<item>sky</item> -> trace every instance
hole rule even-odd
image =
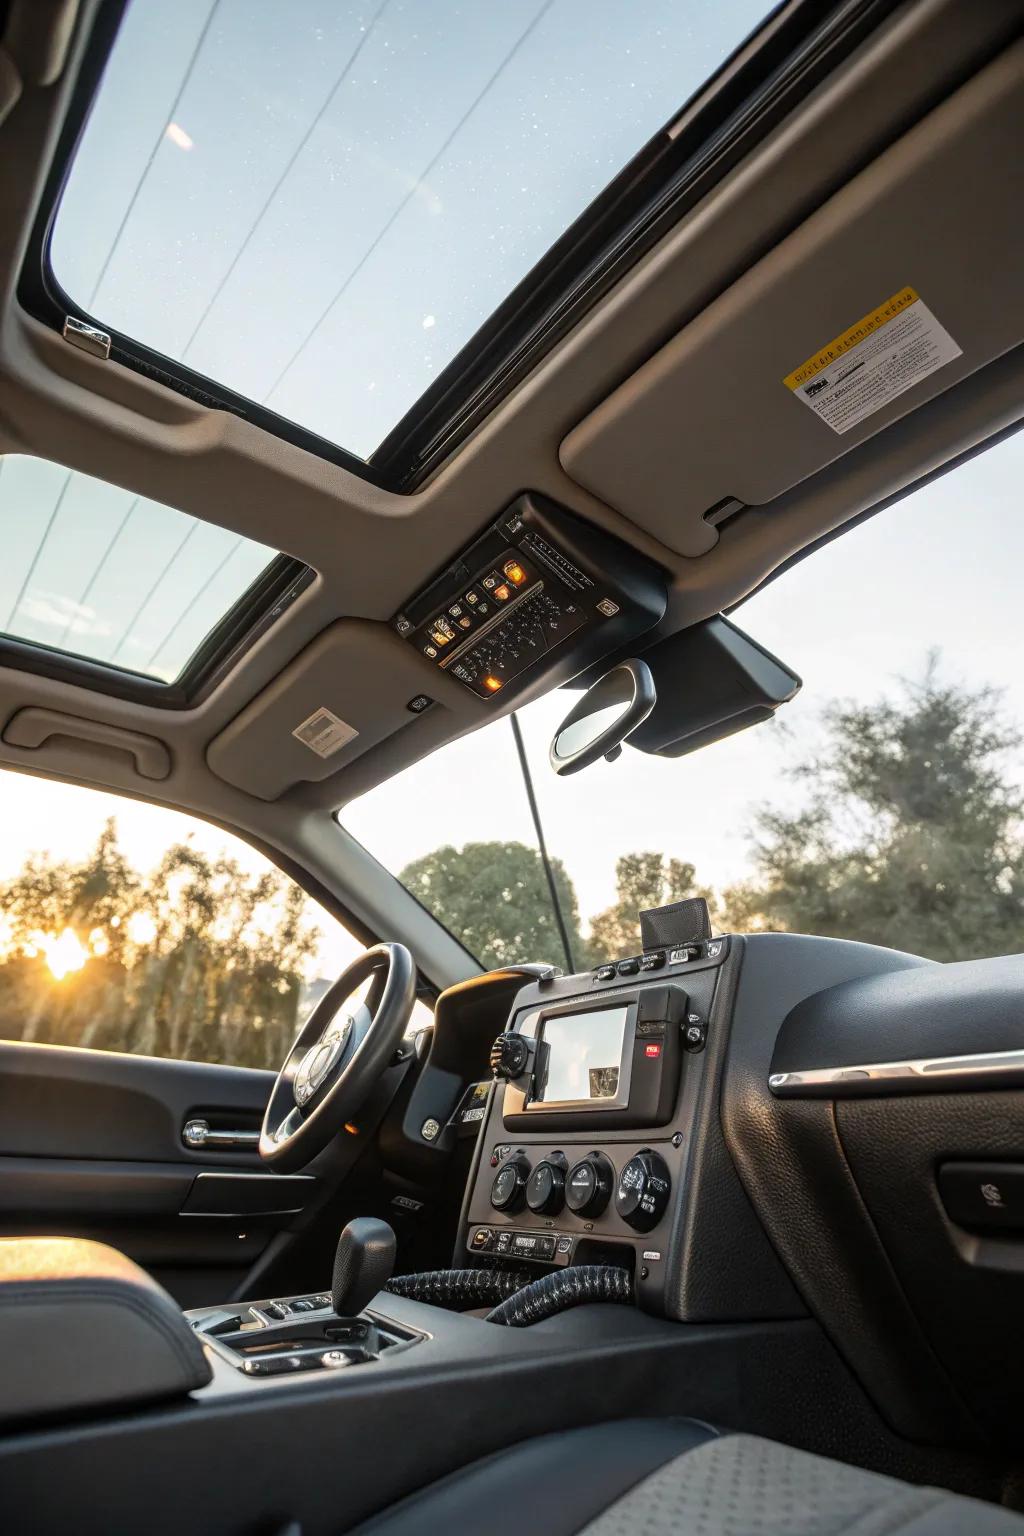
[[[764,0],[502,0],[173,0],[132,0],[56,219],[51,262],[61,286],[95,317],[301,423],[362,457],[371,453],[431,381],[554,241],[773,7]]]
[[[372,0],[356,5],[320,0],[133,0],[57,219],[51,256],[59,282],[90,313],[366,455],[557,236],[761,18],[765,0],[648,0],[640,7],[609,0]],[[700,880],[722,888],[749,870],[751,816],[758,803],[795,803],[785,770],[814,744],[823,704],[837,697],[871,701],[921,673],[929,647],[940,647],[947,676],[1006,689],[1007,713],[1024,722],[1024,683],[1018,674],[1024,436],[994,449],[827,547],[749,601],[733,618],[804,677],[804,690],[773,723],[674,762],[635,753],[561,781],[547,767],[547,741],[576,696],[556,693],[521,712],[549,843],[571,872],[585,918],[612,901],[617,855],[649,847],[695,863]],[[222,529],[202,528],[182,547],[190,520],[171,508],[133,509],[130,492],[75,485],[62,496],[65,472],[9,457],[0,473],[0,524],[7,540],[0,580],[0,625],[35,639],[95,635],[95,653],[170,673],[270,553],[255,546],[237,553]],[[534,838],[506,721],[448,748],[346,809],[343,821],[392,869],[448,840]],[[112,811],[133,862],[146,869],[183,830],[177,814],[17,774],[0,778],[0,876],[14,872],[31,849],[81,857]],[[211,853],[225,846],[225,834],[201,826],[195,839]],[[348,941],[338,938],[324,966],[341,957]],[[129,619],[136,648],[123,645]]]

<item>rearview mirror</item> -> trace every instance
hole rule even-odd
[[[556,774],[564,775],[578,771],[604,757],[618,757],[622,741],[649,716],[656,702],[656,690],[651,670],[644,661],[633,659],[622,662],[594,683],[570,712],[554,736],[548,758]]]

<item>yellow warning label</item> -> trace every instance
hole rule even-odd
[[[911,287],[905,287],[833,340],[785,378],[783,382],[790,390],[794,390],[807,382],[918,301],[918,294]]]

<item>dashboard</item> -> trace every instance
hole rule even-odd
[[[405,1111],[403,1142],[422,1165],[457,1147],[462,1198],[451,1262],[459,1268],[510,1266],[535,1276],[580,1264],[611,1264],[629,1271],[640,1308],[670,1320],[700,1324],[814,1317],[890,1424],[909,1439],[938,1441],[1006,1434],[1024,1411],[1023,1378],[1005,1365],[1024,1349],[1024,957],[942,964],[889,949],[797,934],[759,934],[664,946],[573,977],[539,966],[492,973],[442,995],[430,1056]]]
[[[715,939],[649,951],[583,976],[549,976],[522,988],[490,1055],[496,1082],[485,1114],[465,1206],[460,1244],[464,1261],[497,1258],[557,1266],[608,1261],[625,1266],[636,1276],[641,1299],[652,1311],[667,1311],[675,1205],[673,1195],[686,1186],[690,1140],[684,1128],[694,1122],[706,1083],[705,1063],[720,974],[729,954],[729,940]]]

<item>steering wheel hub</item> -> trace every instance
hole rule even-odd
[[[294,1098],[300,1107],[305,1106],[324,1083],[340,1059],[350,1038],[355,1021],[352,1015],[348,1015],[341,1023],[329,1026],[327,1034],[312,1046],[301,1061],[294,1080]]]
[[[416,993],[416,968],[409,950],[401,944],[378,944],[356,959],[320,999],[298,1034],[279,1073],[268,1101],[258,1150],[265,1163],[284,1173],[302,1167],[316,1157],[357,1113],[391,1060],[411,1018]],[[350,1000],[363,982],[370,981],[367,999],[353,1006]]]

